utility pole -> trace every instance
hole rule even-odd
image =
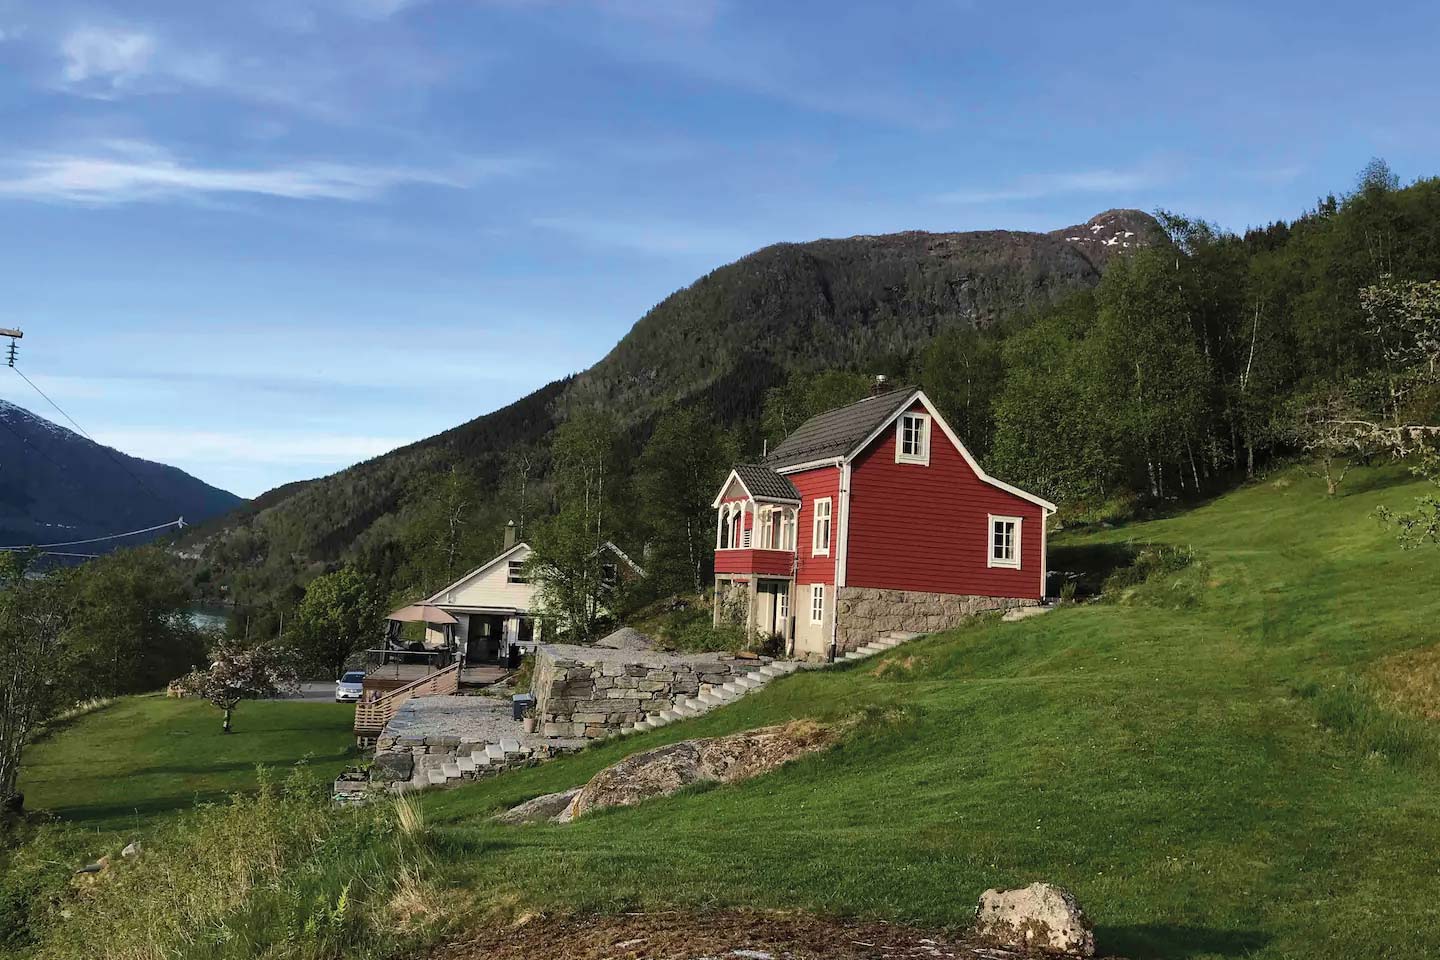
[[[7,358],[8,366],[14,368],[17,355],[17,340],[23,338],[23,333],[20,329],[0,328],[0,336],[9,337],[10,339]]]

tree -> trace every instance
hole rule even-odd
[[[68,576],[75,598],[67,642],[77,659],[88,666],[77,678],[76,696],[112,696],[155,689],[201,659],[205,643],[187,613],[193,595],[174,558],[158,547],[149,546],[121,551],[87,562]]]
[[[409,580],[425,594],[452,581],[464,571],[485,546],[482,526],[476,521],[486,498],[478,478],[472,471],[458,465],[451,465],[447,469],[422,472],[421,480],[409,499],[411,515],[402,535],[409,558]]]
[[[180,679],[177,685],[184,694],[202,697],[223,711],[222,731],[226,734],[232,733],[232,713],[242,700],[274,696],[295,690],[297,677],[290,654],[272,642],[250,644],[232,637],[218,639],[211,652],[208,669],[194,671]]]
[[[559,629],[580,638],[590,638],[604,612],[612,608],[616,585],[604,575],[603,545],[616,535],[617,508],[623,493],[618,452],[619,433],[613,419],[601,413],[580,413],[558,428],[553,448],[554,482],[557,514],[533,527],[535,534],[530,539],[533,552],[527,562],[529,576],[538,584],[537,599],[543,614]]]
[[[1295,398],[1291,404],[1291,422],[1292,438],[1297,447],[1312,458],[1316,464],[1309,472],[1325,480],[1327,495],[1334,496],[1355,462],[1367,460],[1378,452],[1380,446],[1362,414],[1357,387],[1351,384],[1325,386]]]
[[[661,417],[637,463],[636,485],[652,547],[647,562],[647,573],[657,591],[668,592],[701,591],[713,561],[714,516],[711,506],[716,491],[737,458],[734,438],[710,416],[695,408],[677,408]]]
[[[869,394],[873,379],[863,374],[842,370],[828,370],[818,373],[793,373],[783,385],[772,388],[767,392],[762,410],[761,423],[763,433],[772,447],[780,443],[808,419],[821,412],[856,402]]]
[[[982,458],[990,451],[994,429],[993,406],[1000,392],[1004,375],[1001,343],[995,335],[968,328],[941,333],[924,351],[922,359],[921,385],[971,452]]]
[[[353,567],[347,567],[317,578],[310,583],[297,609],[292,636],[296,651],[306,665],[324,670],[337,679],[344,671],[347,663],[353,654],[380,639],[385,611],[385,600],[376,584]]]
[[[0,553],[0,804],[13,803],[23,751],[38,725],[48,718],[65,698],[62,678],[65,628],[72,608],[64,576],[34,580],[24,577],[25,562],[12,552]]]

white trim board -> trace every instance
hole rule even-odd
[[[992,477],[985,472],[924,393],[917,389],[905,402],[898,407],[894,414],[880,425],[843,459],[846,463],[850,463],[888,429],[890,429],[901,414],[909,411],[910,407],[918,400],[962,456],[981,481],[1043,508],[1052,513],[1057,510],[1056,505],[1035,495]]]

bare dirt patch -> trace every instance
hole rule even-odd
[[[1440,644],[1394,654],[1383,659],[1378,665],[1377,675],[1397,704],[1402,708],[1432,720],[1440,719]]]
[[[1022,954],[995,948],[942,931],[930,931],[893,924],[832,919],[803,914],[733,911],[697,914],[677,911],[606,916],[536,916],[517,926],[475,934],[447,945],[432,955],[431,960],[633,960],[906,960],[910,958],[1009,960]]]

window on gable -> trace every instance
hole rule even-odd
[[[825,498],[814,501],[814,515],[812,531],[812,556],[821,555],[829,555],[832,525],[832,502],[830,498]]]
[[[525,570],[525,562],[512,560],[508,561],[507,576],[507,582],[514,584],[528,584],[530,580]]]
[[[896,462],[905,463],[928,464],[929,458],[931,417],[926,413],[905,413],[898,418],[896,429]]]
[[[990,526],[988,567],[1020,568],[1020,539],[1021,517],[992,516],[989,518]]]
[[[822,624],[824,619],[825,597],[825,586],[821,584],[813,584],[811,588],[811,599],[810,622],[814,624]]]

